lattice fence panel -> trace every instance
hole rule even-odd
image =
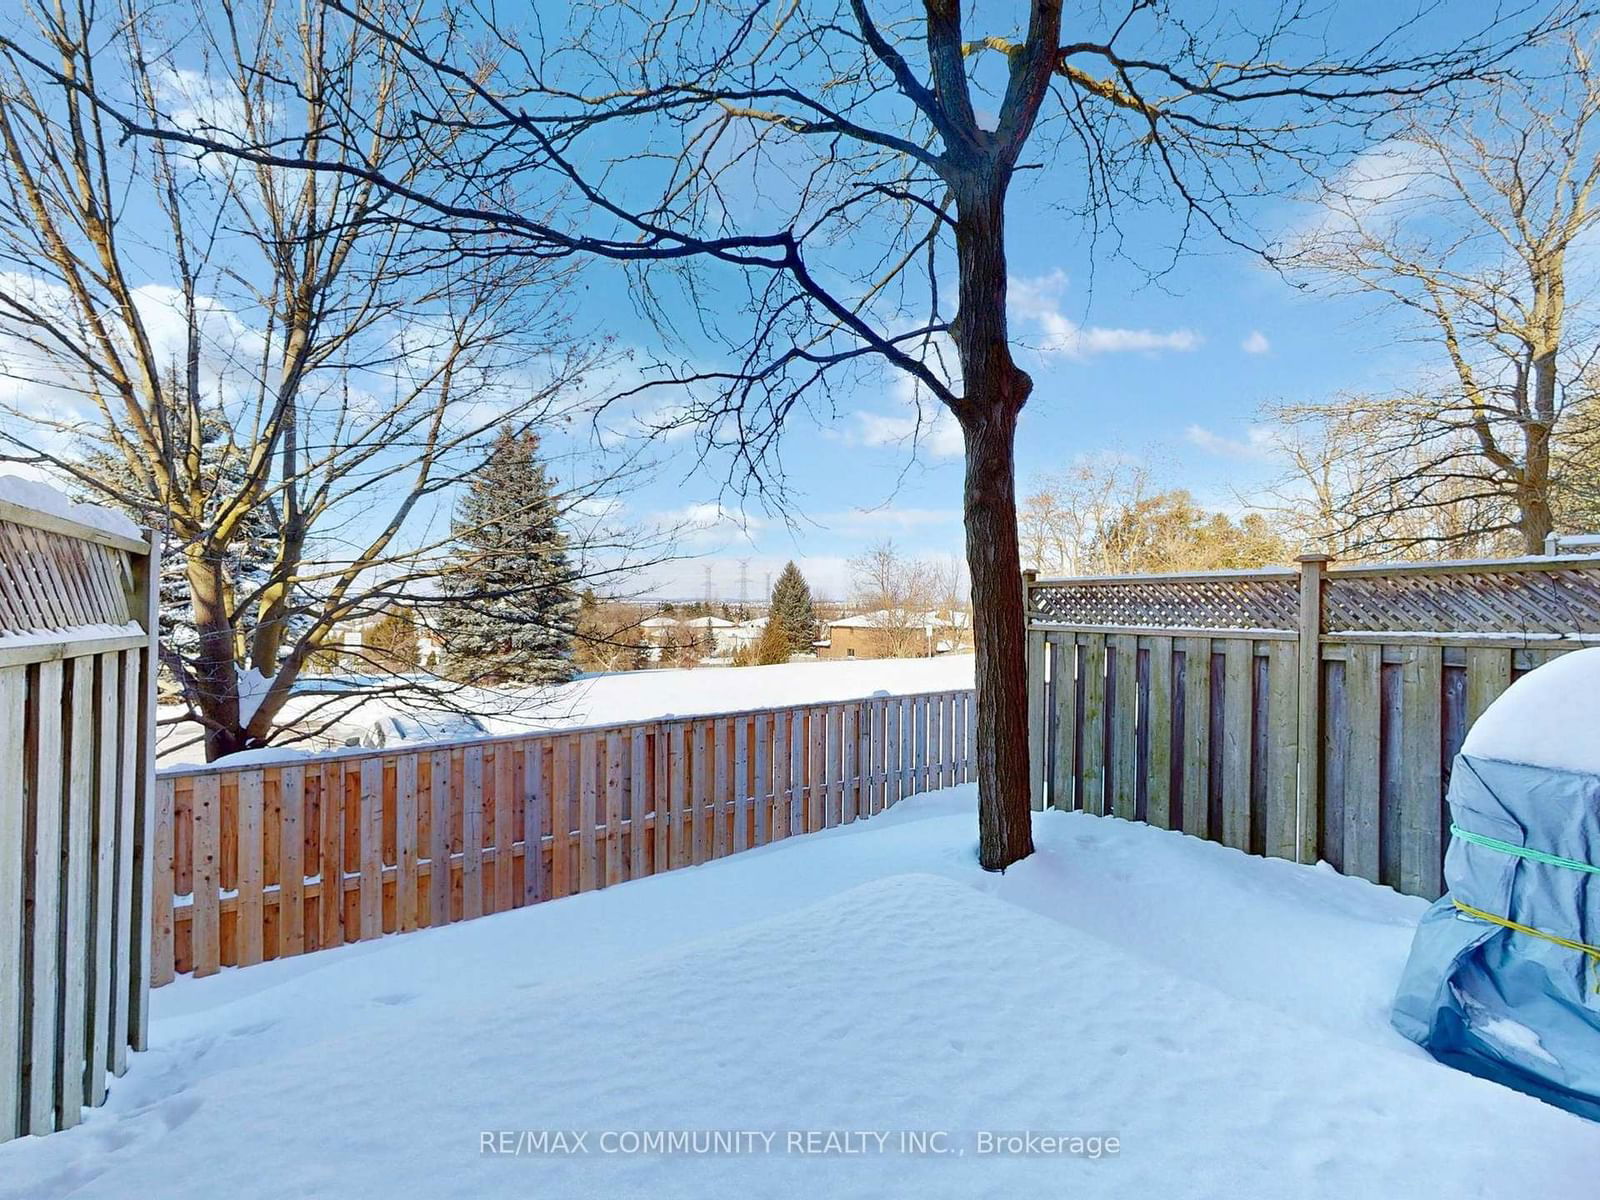
[[[1210,578],[1156,576],[1123,580],[1081,580],[1036,584],[1031,591],[1032,607],[1036,620],[1079,626],[1172,629],[1265,630],[1292,631],[1298,626],[1298,588],[1296,572],[1264,573]]]
[[[1600,633],[1600,567],[1591,564],[1540,568],[1487,567],[1480,570],[1416,571],[1399,570],[1383,574],[1343,576],[1336,570],[1329,573],[1324,594],[1324,629],[1329,633],[1389,632],[1536,635],[1567,636],[1580,633]]]
[[[0,630],[16,633],[55,631],[97,624],[120,625],[129,621],[128,589],[131,583],[127,555],[122,551],[58,533],[0,520]]]

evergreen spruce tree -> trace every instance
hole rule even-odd
[[[563,682],[575,674],[572,645],[580,602],[553,485],[540,458],[537,434],[502,429],[486,462],[457,503],[453,523],[455,550],[442,578],[445,601],[440,610],[439,631],[451,673],[459,678],[530,683]]]
[[[790,654],[807,654],[812,652],[819,632],[819,627],[809,587],[804,577],[795,564],[791,561],[786,564],[774,585],[768,617],[770,622],[780,624],[787,639]]]

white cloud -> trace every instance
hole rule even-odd
[[[819,526],[831,532],[860,535],[880,535],[893,531],[902,531],[946,525],[957,528],[961,520],[960,510],[887,506],[877,508],[852,510],[818,514],[812,518]]]
[[[1184,328],[1166,331],[1142,328],[1083,326],[1062,312],[1061,297],[1068,283],[1065,274],[1058,269],[1044,276],[1013,278],[1008,282],[1012,316],[1034,323],[1042,337],[1035,345],[1043,352],[1080,360],[1104,353],[1178,351],[1192,351],[1200,346],[1203,338],[1195,331]]]
[[[738,540],[752,542],[757,533],[768,523],[761,517],[725,507],[719,503],[702,502],[655,514],[659,526],[677,528],[679,540],[689,544],[704,546],[720,546]]]
[[[1285,230],[1284,241],[1294,248],[1313,248],[1319,240],[1346,235],[1361,226],[1392,221],[1439,197],[1439,180],[1430,168],[1427,154],[1420,146],[1400,141],[1389,141],[1368,149],[1351,160],[1313,201],[1308,211]]]
[[[1271,351],[1271,342],[1260,330],[1253,330],[1241,341],[1241,348],[1245,353],[1253,355],[1263,355]]]
[[[936,458],[960,457],[964,452],[964,438],[957,420],[943,404],[931,398],[912,376],[897,372],[890,391],[899,404],[897,410],[887,411],[859,410],[853,414],[855,429],[846,433],[846,438],[867,446],[908,446]]]
[[[1243,438],[1232,438],[1215,432],[1197,424],[1191,424],[1185,431],[1185,440],[1207,452],[1227,458],[1259,460],[1272,458],[1277,450],[1277,431],[1274,426],[1258,424],[1247,426]]]
[[[867,446],[913,445],[935,457],[957,457],[963,453],[963,438],[958,424],[948,411],[942,408],[932,413],[910,413],[902,414],[861,411],[855,413],[858,440]]]

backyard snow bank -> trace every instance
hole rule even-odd
[[[1268,861],[1122,821],[1046,812],[1035,820],[1039,853],[1000,877],[975,867],[972,788],[915,798],[878,818],[694,868],[464,924],[186,981],[156,992],[151,1049],[77,1130],[0,1147],[0,1197],[501,1196],[1153,1197],[1308,1198],[1591,1196],[1600,1162],[1600,1129],[1532,1099],[1441,1067],[1386,1028],[1386,1004],[1422,902],[1321,870]],[[771,1150],[699,1157],[604,1153],[603,1130],[713,1130],[776,1133]],[[1115,1155],[980,1155],[980,1130],[1116,1136]],[[482,1155],[482,1131],[583,1130],[586,1154]],[[857,1155],[792,1152],[789,1132],[854,1131]],[[898,1154],[899,1130],[944,1131],[946,1154]]]
[[[877,695],[897,695],[973,688],[974,657],[969,654],[923,659],[859,660],[796,663],[761,667],[673,669],[622,672],[586,677],[565,684],[537,689],[472,689],[451,695],[452,703],[480,718],[490,735],[514,735],[535,731],[620,724],[710,713],[827,703]],[[277,718],[280,724],[322,727],[337,713],[338,718],[320,740],[337,745],[351,737],[360,738],[384,721],[430,719],[424,701],[393,695],[336,697],[323,694],[298,694],[290,697]],[[159,760],[162,766],[204,762],[204,749],[198,724],[173,720],[161,727]]]

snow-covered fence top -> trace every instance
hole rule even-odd
[[[125,1071],[128,1049],[145,1045],[149,978],[149,808],[154,789],[154,675],[156,627],[151,571],[154,550],[122,516],[69,502],[51,489],[12,477],[0,477],[0,1141],[21,1133],[44,1133],[78,1124],[82,1107],[104,1101],[108,1075]]]
[[[975,702],[971,689],[858,699],[456,742],[171,769],[158,776],[155,824],[154,983],[191,970],[195,975],[488,914],[619,883],[876,814],[911,793],[972,780],[975,772]]]
[[[1306,861],[1325,860],[1342,870],[1431,898],[1440,892],[1445,843],[1444,795],[1451,765],[1471,722],[1516,676],[1567,650],[1600,641],[1600,557],[1572,555],[1504,560],[1338,566],[1310,554],[1291,569],[1060,579],[1028,577],[1031,754],[1035,804],[1107,812],[1218,840],[1246,851]]]

